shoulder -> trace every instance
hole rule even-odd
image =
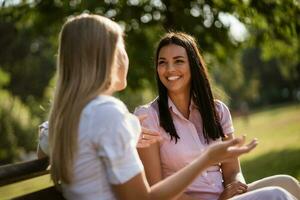
[[[87,118],[89,121],[89,123],[101,125],[103,127],[111,127],[114,123],[122,121],[129,112],[127,108],[123,102],[116,98],[111,96],[99,96],[88,103],[83,110],[82,115],[83,118]]]
[[[84,109],[83,112],[87,114],[92,113],[96,111],[109,111],[111,112],[106,112],[102,114],[108,115],[118,113],[124,113],[128,112],[128,110],[125,104],[120,100],[112,96],[106,96],[102,95],[104,96],[99,96],[88,103]]]
[[[158,111],[158,105],[157,98],[155,98],[155,99],[148,103],[147,104],[136,107],[135,111],[134,112],[135,115],[142,115],[144,114],[157,115]]]
[[[103,136],[107,137],[105,140],[109,140],[109,138],[113,138],[117,139],[129,137],[133,137],[140,132],[140,128],[138,119],[130,113],[124,103],[118,99],[114,97],[108,96],[99,96],[90,102],[84,109],[82,117],[82,121],[85,125],[88,131],[87,132],[92,135],[92,138],[96,141],[100,141],[99,137],[104,140]]]
[[[229,109],[225,103],[220,100],[216,99],[214,101],[216,110],[218,111],[216,112],[222,112],[220,113],[225,112],[229,111]]]
[[[215,100],[215,102],[216,110],[219,116],[221,127],[222,125],[223,131],[225,135],[230,134],[234,132],[234,129],[230,112],[226,104],[219,100]]]
[[[222,120],[228,120],[230,119],[231,121],[231,114],[229,109],[225,103],[219,100],[214,100],[215,104],[216,111],[219,116],[222,122]]]

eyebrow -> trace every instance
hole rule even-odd
[[[184,58],[186,57],[183,56],[177,56],[173,57],[173,59]]]
[[[186,58],[183,56],[176,56],[174,57],[173,58],[173,59]],[[164,60],[167,58],[161,57],[159,57],[158,60],[161,60],[159,59]]]

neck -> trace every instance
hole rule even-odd
[[[190,94],[190,90],[187,90],[189,91],[178,93],[168,93],[168,95],[180,113],[187,119],[189,118],[190,111],[189,109],[191,98]]]
[[[114,87],[110,87],[108,88],[102,92],[101,93],[101,94],[110,96],[114,96],[113,95],[116,91],[112,88]]]

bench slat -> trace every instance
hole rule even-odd
[[[47,158],[43,158],[41,159],[37,159],[32,161],[28,161],[15,164],[10,164],[2,166],[0,166],[0,186],[6,185],[24,180],[35,177],[50,173],[46,170],[49,164],[49,159]]]

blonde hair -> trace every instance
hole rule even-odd
[[[111,83],[112,79],[113,68],[117,45],[117,43],[122,33],[121,28],[114,22],[104,17],[96,15],[83,14],[78,16],[70,18],[63,26],[60,35],[57,65],[58,78],[52,107],[50,112],[49,127],[50,151],[51,177],[56,185],[62,182],[68,184],[72,182],[72,173],[74,158],[77,152],[77,145],[78,131],[81,112],[87,103],[107,89]]]

